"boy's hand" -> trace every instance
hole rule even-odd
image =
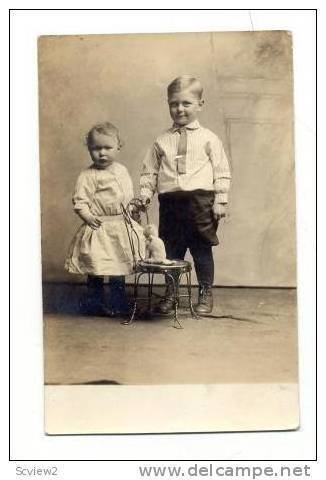
[[[214,202],[213,209],[213,213],[215,220],[219,220],[222,218],[226,216],[227,204],[215,203]]]
[[[150,200],[147,196],[143,195],[141,195],[140,194],[139,199],[144,207],[147,207],[149,205],[150,201]]]
[[[142,222],[141,221],[140,208],[138,204],[137,206],[138,200],[139,199],[133,199],[129,204],[129,213],[132,219],[138,223]],[[139,200],[139,203],[141,206],[140,202]]]
[[[129,212],[132,213],[136,212],[138,213],[141,211],[145,211],[146,207],[146,202],[145,197],[134,197],[129,203]]]
[[[101,226],[102,222],[98,217],[92,216],[88,218],[86,223],[94,230],[96,230]]]

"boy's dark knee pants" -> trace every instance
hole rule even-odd
[[[170,241],[165,241],[166,254],[168,259],[175,260],[183,260],[187,249],[187,246],[181,239],[180,242]]]
[[[178,192],[162,194],[159,195],[160,208],[159,233],[165,244],[168,259],[176,259],[183,260],[188,247],[193,258],[198,281],[200,285],[212,285],[214,280],[214,263],[212,251],[212,246],[217,245],[218,241],[216,234],[218,224],[213,216],[212,207],[214,200],[214,192],[198,190],[190,192]]]

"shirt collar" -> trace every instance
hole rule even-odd
[[[200,128],[200,124],[198,120],[194,120],[194,121],[186,125],[185,126],[186,129],[193,130]],[[181,127],[177,125],[174,124],[172,127],[172,131],[173,133],[183,127]]]

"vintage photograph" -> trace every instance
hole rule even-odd
[[[195,432],[274,430],[291,430],[299,427],[296,268],[295,174],[293,100],[292,37],[288,31],[203,32],[199,33],[41,36],[38,43],[40,155],[44,340],[45,429],[49,434]]]

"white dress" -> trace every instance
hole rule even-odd
[[[133,185],[127,169],[121,164],[114,162],[105,169],[98,169],[92,166],[81,172],[77,181],[73,198],[74,210],[86,214],[90,213],[101,218],[103,224],[95,231],[84,222],[80,227],[73,238],[65,264],[65,268],[71,273],[97,275],[127,275],[133,273],[134,269],[133,256],[129,236],[132,236],[135,246],[136,260],[140,259],[138,251],[144,256],[145,248],[145,241],[142,227],[136,222],[131,222],[137,235],[126,225],[122,213],[121,204],[126,206],[133,197]]]

